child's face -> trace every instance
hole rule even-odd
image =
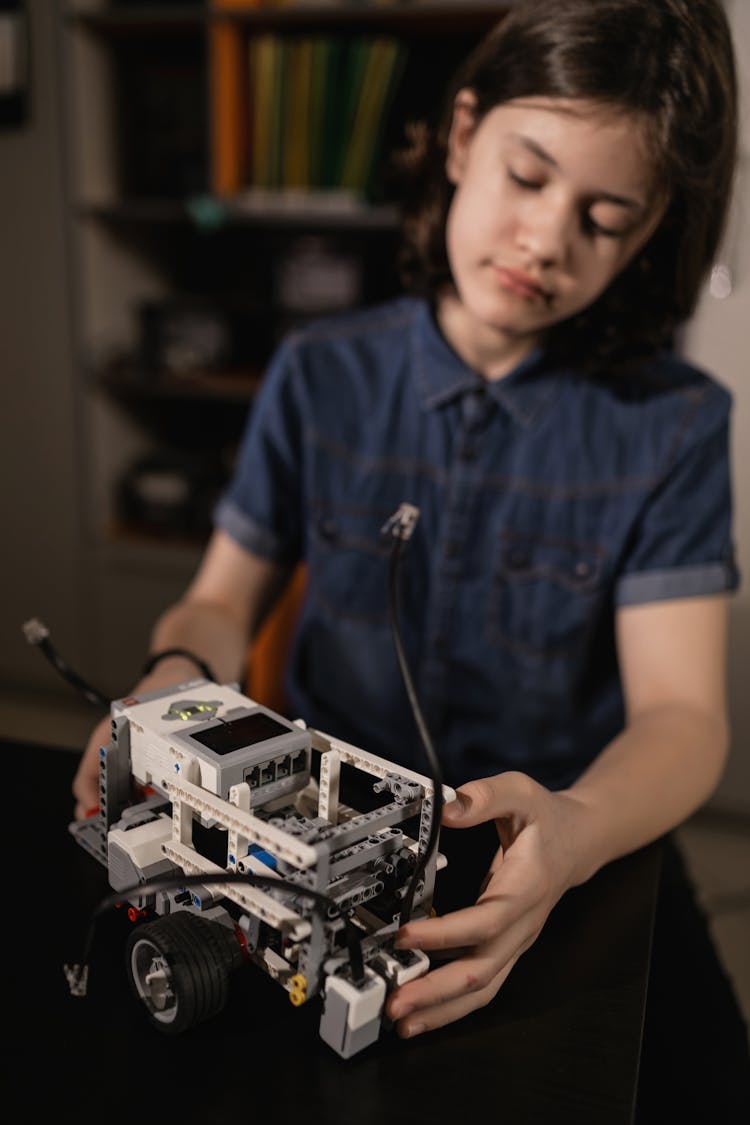
[[[447,220],[447,250],[459,299],[452,302],[449,337],[461,353],[491,375],[494,357],[501,375],[503,355],[516,359],[534,346],[543,330],[589,306],[622,270],[653,233],[663,213],[663,203],[654,200],[651,169],[639,122],[590,103],[539,98],[519,100],[495,107],[475,126],[473,93],[464,90],[458,96],[449,145],[447,172],[456,189]]]

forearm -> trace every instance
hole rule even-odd
[[[183,648],[208,664],[219,682],[229,682],[244,678],[250,642],[287,581],[289,570],[272,562],[249,554],[223,533],[216,533],[210,542],[200,569],[183,598],[160,616],[152,631],[149,648],[152,653],[171,648]],[[157,664],[158,682],[153,686],[165,686],[196,674],[195,665],[183,658],[171,657]]]
[[[181,648],[194,654],[210,666],[218,682],[229,682],[241,678],[246,663],[249,639],[244,625],[221,604],[196,600],[184,600],[174,605],[159,618],[152,632],[149,651],[156,652],[174,648]],[[164,681],[165,674],[176,681],[197,675],[196,665],[182,657],[169,657],[157,665],[160,680]]]
[[[661,706],[641,713],[603,751],[567,793],[574,803],[576,868],[573,883],[582,883],[606,863],[650,842],[679,824],[706,801],[718,783],[725,763],[728,746],[728,730],[724,717],[680,704]]]

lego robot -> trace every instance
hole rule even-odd
[[[174,1035],[218,1014],[226,1003],[232,972],[249,959],[286,989],[294,1006],[318,997],[322,1002],[320,1037],[345,1059],[376,1041],[386,1020],[383,1007],[390,989],[427,971],[430,962],[422,952],[394,950],[393,941],[407,897],[416,915],[430,914],[436,873],[446,862],[436,846],[434,781],[275,713],[242,694],[237,687],[197,678],[167,690],[117,700],[111,704],[111,742],[100,750],[100,808],[91,818],[69,824],[73,838],[107,868],[109,881],[135,923],[128,940],[126,960],[130,983],[156,1029]],[[374,807],[361,812],[339,799],[344,769],[366,781]],[[86,991],[81,966],[65,966],[72,993]],[[448,786],[441,786],[441,804],[456,795]]]

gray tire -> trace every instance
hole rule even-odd
[[[131,933],[127,943],[126,964],[129,982],[134,992],[146,1007],[151,1023],[164,1034],[178,1034],[218,1014],[226,1004],[230,974],[242,961],[242,950],[230,927],[181,911],[143,924]]]

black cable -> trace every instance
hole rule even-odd
[[[331,897],[306,886],[272,876],[266,876],[254,873],[220,872],[207,874],[166,876],[153,879],[107,895],[97,905],[92,912],[84,944],[82,960],[79,964],[63,966],[72,995],[85,996],[91,955],[96,932],[96,922],[106,911],[133,896],[143,897],[163,891],[191,886],[212,886],[216,884],[243,883],[271,890],[280,890],[312,901],[313,909],[328,920],[340,913],[338,905]],[[354,984],[363,984],[365,977],[360,932],[349,918],[345,918],[345,932]]]
[[[418,884],[437,846],[443,805],[442,770],[423,715],[402,643],[398,605],[398,569],[403,547],[411,536],[419,515],[418,508],[403,503],[382,529],[393,538],[389,572],[389,603],[393,637],[400,668],[409,701],[428,762],[433,783],[433,812],[427,845],[419,857],[403,900],[400,915],[402,925],[409,921]],[[330,918],[331,906],[338,913],[337,904],[330,897],[275,877],[226,872],[207,877],[202,875],[157,879],[105,897],[95,909],[88,931],[81,964],[72,968],[69,983],[73,994],[85,995],[89,959],[97,918],[111,906],[121,902],[131,894],[141,896],[181,886],[242,882],[306,896]],[[110,701],[68,666],[49,639],[49,630],[37,619],[30,619],[23,627],[27,640],[39,647],[60,674],[94,704],[109,709]],[[353,981],[358,984],[364,983],[365,975],[360,933],[349,918],[345,918],[345,931]],[[167,654],[161,653],[151,659],[157,660]]]
[[[85,995],[89,957],[94,938],[97,918],[110,907],[121,902],[131,894],[143,895],[184,885],[231,882],[244,882],[309,897],[329,918],[332,907],[335,915],[339,912],[336,902],[330,897],[288,881],[252,874],[239,874],[230,872],[207,877],[202,876],[155,880],[105,897],[94,910],[84,946],[84,955],[81,964],[72,968],[66,967],[66,974],[71,973],[69,981],[73,995]],[[27,640],[40,649],[57,671],[90,702],[106,709],[110,709],[111,701],[74,671],[65,662],[50,639],[48,628],[39,620],[35,618],[24,623],[23,630]],[[355,984],[363,984],[365,977],[360,932],[349,918],[345,918],[345,931],[352,975]],[[191,653],[178,649],[152,654],[147,663],[152,665],[168,655],[185,655],[197,663],[206,679],[215,679],[209,667]]]
[[[50,639],[47,627],[39,619],[33,618],[26,622],[22,627],[27,640],[40,649],[48,660],[63,677],[91,703],[108,710],[111,705],[111,700],[85,680],[64,661]]]
[[[150,674],[159,662],[167,658],[175,656],[181,656],[193,662],[206,680],[217,682],[217,678],[209,664],[191,651],[181,647],[172,647],[167,649],[151,653],[142,668],[142,677]]]
[[[428,762],[434,789],[433,802],[433,813],[427,845],[418,860],[401,907],[401,924],[405,924],[410,919],[417,886],[434,852],[438,842],[443,804],[443,786],[442,771],[419,701],[403,646],[399,619],[398,568],[403,547],[411,536],[419,514],[418,509],[403,503],[382,529],[384,534],[390,534],[394,541],[390,557],[389,580],[389,605],[393,637],[400,668],[409,701]]]

